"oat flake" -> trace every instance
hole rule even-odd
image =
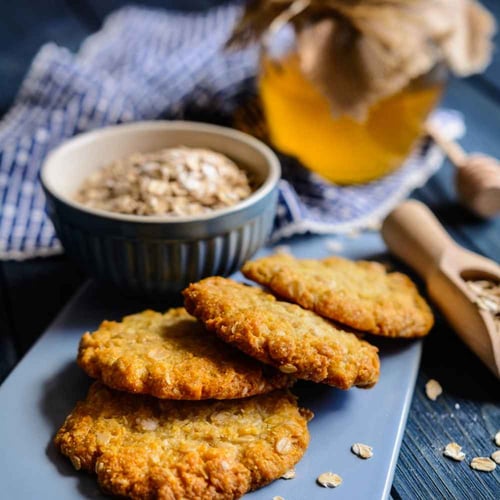
[[[476,470],[486,472],[490,472],[496,469],[496,464],[491,458],[487,457],[474,457],[470,463],[470,467]]]
[[[494,440],[496,445],[499,446],[500,446],[500,431],[498,431],[495,435],[495,436]]]
[[[282,438],[277,442],[275,447],[277,452],[280,454],[285,454],[291,451],[292,445],[291,441],[287,438]]]
[[[471,293],[474,295],[474,301],[480,310],[490,313],[494,323],[498,334],[500,334],[500,283],[489,280],[472,280],[466,281],[466,285]]]
[[[426,394],[429,399],[433,401],[435,401],[442,393],[443,392],[442,387],[439,383],[439,382],[434,379],[431,379],[426,383],[425,388]]]
[[[81,461],[79,457],[75,455],[73,455],[69,457],[73,465],[76,470],[80,470],[81,468]]]
[[[146,418],[142,419],[137,419],[137,423],[141,430],[146,431],[154,431],[158,429],[159,423],[156,419],[152,418]]]
[[[496,464],[500,464],[500,450],[497,450],[491,454],[491,458]]]
[[[344,246],[342,242],[338,240],[332,239],[330,239],[325,242],[325,246],[328,251],[333,253],[336,254],[341,252],[344,248]]]
[[[293,479],[296,477],[296,473],[295,469],[291,469],[287,471],[281,476],[281,478],[286,480]]]
[[[297,372],[297,368],[294,365],[290,364],[286,364],[278,368],[283,373],[287,374],[291,374]]]
[[[286,254],[291,255],[291,247],[288,245],[276,245],[273,249],[275,254]]]
[[[326,488],[335,488],[341,485],[342,483],[342,478],[338,475],[331,472],[326,472],[321,474],[320,474],[317,479],[318,484]]]
[[[461,451],[462,447],[455,442],[450,442],[452,443],[447,444],[444,450],[443,454],[447,457],[452,459],[456,461],[463,461],[465,458],[465,453]]]
[[[361,458],[366,459],[371,458],[373,455],[373,449],[372,447],[365,444],[359,443],[354,443],[351,448],[351,451],[356,455]]]

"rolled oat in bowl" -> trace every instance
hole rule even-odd
[[[89,207],[123,214],[187,216],[197,215],[232,206],[250,196],[252,191],[247,174],[225,155],[206,149],[179,146],[148,153],[137,153],[98,169],[87,178],[76,194],[75,200]]]

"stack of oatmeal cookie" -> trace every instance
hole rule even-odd
[[[278,254],[245,264],[242,271],[248,277],[266,286],[284,301],[260,289],[220,277],[212,277],[190,285],[184,292],[185,306],[162,313],[147,311],[126,317],[120,322],[104,321],[95,333],[84,333],[79,346],[78,363],[87,374],[96,379],[85,401],[79,402],[55,437],[56,446],[70,458],[75,468],[95,472],[102,488],[112,494],[134,498],[155,498],[232,499],[281,477],[301,459],[309,442],[307,424],[312,412],[298,407],[296,398],[287,390],[298,378],[344,389],[373,386],[379,378],[378,349],[360,338],[359,331],[394,337],[413,337],[425,335],[433,325],[432,313],[412,282],[403,274],[386,272],[381,264],[333,258],[322,260],[298,260],[291,256]]]

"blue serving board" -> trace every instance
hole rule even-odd
[[[154,304],[119,297],[93,283],[88,283],[76,295],[0,388],[0,471],[1,497],[15,500],[103,498],[92,475],[75,471],[69,461],[58,453],[52,443],[53,436],[77,401],[84,397],[90,381],[75,363],[78,342],[83,332],[95,329],[103,319],[118,319],[125,314],[137,312],[148,306],[163,309],[180,304],[180,297]],[[254,500],[269,500],[279,494],[287,500],[336,499],[362,500],[383,499],[388,497],[414,387],[421,353],[421,342],[371,339],[381,350],[381,376],[377,385],[371,390],[353,389],[346,392],[311,383],[299,383],[295,391],[300,396],[300,404],[313,410],[315,417],[310,423],[311,442],[307,452],[296,468],[296,479],[279,481],[246,496]],[[385,247],[378,234],[368,233],[356,238],[341,237],[334,240],[343,247],[338,253],[351,258],[375,258],[383,256]],[[299,257],[322,258],[332,253],[332,237],[297,237],[288,244],[293,254]],[[343,484],[333,491],[316,485],[315,478],[325,471],[335,472],[343,478]],[[349,452],[354,442],[369,444],[374,448],[374,457],[364,461]],[[271,249],[266,248],[260,254],[270,253]]]

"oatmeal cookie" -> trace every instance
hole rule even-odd
[[[297,259],[290,255],[277,254],[246,263],[241,270],[245,276],[269,288],[278,295],[294,302],[321,315],[359,330],[383,336],[408,338],[426,336],[433,324],[433,315],[427,303],[419,294],[415,285],[406,275],[396,272],[387,272],[380,263],[365,261],[352,261],[338,257],[331,257],[321,260]]]
[[[57,448],[70,458],[75,468],[97,473],[98,484],[108,493],[135,499],[163,499],[230,500],[277,479],[298,462],[306,450],[309,440],[307,421],[313,415],[307,410],[298,409],[295,397],[286,391],[279,391],[240,400],[212,401],[181,401],[163,400],[115,391],[96,381],[91,387],[85,401],[79,403],[66,420],[54,439]]]
[[[274,366],[284,373],[292,374],[298,378],[325,383],[345,390],[352,386],[367,387],[376,383],[379,375],[379,360],[376,348],[353,334],[340,330],[329,321],[294,304],[277,300],[274,296],[254,287],[247,286],[225,278],[211,277],[189,286],[184,292],[186,309],[204,323],[207,329],[214,331],[220,338],[259,360]]]
[[[231,399],[265,393],[277,388],[289,387],[292,382],[290,377],[245,355],[236,349],[226,344],[204,329],[202,325],[182,308],[175,308],[163,314],[149,310],[125,317],[121,322],[104,321],[96,332],[84,334],[79,345],[78,364],[87,374],[113,388],[136,393],[142,393],[169,399]]]

